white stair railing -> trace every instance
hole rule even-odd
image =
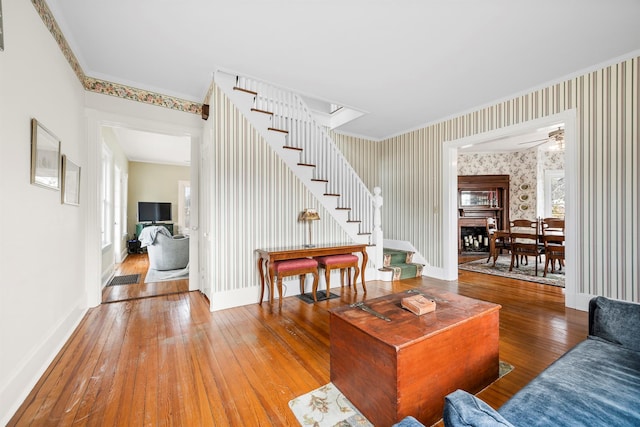
[[[374,198],[370,192],[323,127],[316,122],[308,106],[297,94],[258,80],[246,77],[236,76],[235,87],[255,93],[254,109],[272,114],[271,129],[287,131],[286,145],[301,150],[300,163],[314,165],[313,180],[327,181],[325,194],[337,197],[336,209],[348,211],[348,222],[359,223],[359,235],[371,235],[374,228]],[[369,243],[373,243],[370,236]]]

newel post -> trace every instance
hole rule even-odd
[[[374,187],[373,191],[374,193],[373,199],[374,213],[373,223],[374,227],[373,232],[373,243],[375,246],[374,266],[376,270],[378,270],[383,267],[383,232],[381,226],[381,208],[383,204],[383,199],[381,195],[381,187]]]

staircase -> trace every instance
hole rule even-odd
[[[382,246],[382,236],[374,237],[374,198],[323,127],[317,123],[309,109],[301,98],[296,94],[258,80],[218,71],[214,77],[214,81],[285,162],[324,207],[355,242]],[[382,254],[379,253],[380,260],[376,260],[376,256],[370,257],[373,267],[382,265]]]
[[[417,277],[421,276],[424,265],[416,263],[412,263],[412,260],[414,253],[406,251],[385,248],[383,251],[383,271],[392,271],[392,280],[396,281],[407,278]]]

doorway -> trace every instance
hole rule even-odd
[[[513,136],[534,132],[538,129],[553,126],[564,123],[565,131],[565,152],[566,232],[565,304],[569,307],[576,308],[577,302],[576,282],[577,274],[577,205],[577,163],[576,130],[576,110],[568,110],[564,112],[512,126],[452,141],[448,141],[443,144],[443,223],[445,235],[443,242],[444,261],[443,270],[443,275],[446,280],[456,280],[458,276],[457,258],[457,218],[457,164],[458,150],[469,145],[486,143],[497,140],[503,140]]]
[[[191,231],[189,242],[189,274],[182,287],[186,290],[199,290],[198,257],[199,232],[194,232],[198,227],[199,220],[197,208],[199,160],[198,151],[201,135],[200,117],[195,117],[176,123],[141,118],[148,112],[142,111],[141,117],[131,116],[123,116],[102,111],[87,109],[87,127],[88,135],[86,173],[86,210],[87,226],[85,243],[86,287],[87,305],[91,307],[99,305],[102,301],[102,292],[113,276],[120,273],[114,262],[105,267],[105,259],[114,260],[113,250],[115,245],[111,245],[111,253],[101,243],[100,225],[101,211],[100,189],[101,181],[101,153],[104,140],[103,136],[105,129],[144,132],[158,136],[177,137],[187,138],[188,149],[185,160],[192,165],[186,180],[191,181],[191,205],[194,213],[190,218]],[[135,225],[131,228],[131,219],[121,224],[125,230],[123,240],[124,255],[133,262],[136,254],[128,254],[128,239],[135,231]],[[135,205],[129,204],[127,216],[136,222]],[[146,151],[151,153],[160,151],[162,143],[156,138],[154,148]],[[146,274],[141,274],[139,282],[143,287]],[[121,174],[130,172],[121,167]],[[177,198],[178,187],[176,179],[175,190]],[[177,199],[176,201],[176,221],[177,219]],[[134,297],[129,290],[129,297]],[[126,288],[132,285],[119,286]],[[161,293],[173,292],[165,290]],[[132,158],[133,162],[139,158]],[[143,297],[148,295],[138,295]]]

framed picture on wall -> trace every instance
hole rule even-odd
[[[80,176],[81,168],[77,165],[68,159],[67,155],[62,155],[62,195],[61,200],[63,204],[75,205],[78,206],[79,204]]]
[[[0,51],[4,51],[4,38],[3,19],[2,5],[1,0],[0,0]]]
[[[31,147],[31,183],[36,185],[55,190],[60,190],[60,176],[61,142],[57,137],[34,118],[33,117],[32,122]]]

